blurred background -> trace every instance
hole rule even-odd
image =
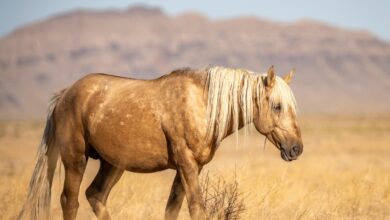
[[[255,132],[245,135],[240,132],[238,144],[232,137],[223,142],[215,158],[204,172],[238,182],[246,210],[241,219],[363,219],[390,219],[390,143],[390,2],[382,0],[311,1],[307,0],[285,1],[178,1],[101,1],[82,0],[52,1],[47,0],[25,1],[20,0],[8,1],[0,0],[0,201],[0,215],[5,219],[14,219],[25,197],[28,182],[35,162],[33,156],[42,134],[46,109],[52,94],[70,85],[86,74],[100,72],[137,78],[152,79],[182,67],[200,68],[215,65],[244,68],[261,73],[274,64],[278,75],[284,75],[292,68],[297,69],[291,85],[298,102],[300,123],[302,127],[305,149],[300,159],[292,163],[282,162],[278,152],[268,142],[263,150],[264,138]],[[166,171],[158,174],[126,174],[114,190],[109,206],[115,219],[161,219],[174,172]],[[53,187],[53,206],[55,219],[61,216],[58,199],[62,182],[60,177]],[[94,219],[93,215],[81,192],[80,219]],[[84,190],[96,172],[97,163],[92,161],[85,178]],[[188,211],[182,211],[179,218],[188,219]],[[14,186],[9,193],[8,185]]]
[[[339,114],[362,113],[387,113],[390,109],[389,95],[390,87],[390,28],[389,17],[390,3],[383,1],[373,4],[369,1],[336,1],[316,2],[305,0],[291,2],[281,1],[242,1],[238,2],[230,1],[198,1],[194,3],[179,1],[151,1],[130,3],[126,1],[48,1],[42,0],[32,2],[18,1],[1,2],[0,17],[0,119],[43,119],[49,98],[56,91],[68,86],[87,73],[102,72],[138,78],[154,78],[181,67],[204,67],[216,65],[245,68],[258,72],[266,71],[273,64],[280,75],[284,75],[292,68],[296,68],[297,72],[293,86],[302,113],[335,113]]]

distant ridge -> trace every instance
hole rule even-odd
[[[0,39],[0,119],[43,119],[48,101],[52,93],[69,85],[82,76],[91,72],[102,72],[140,78],[153,78],[180,67],[205,67],[211,65],[219,65],[245,68],[259,72],[265,71],[270,65],[274,65],[281,76],[291,68],[295,66],[297,73],[292,85],[302,113],[340,113],[344,114],[373,113],[390,113],[390,44],[365,31],[350,31],[307,19],[293,23],[272,22],[252,16],[218,20],[210,20],[207,16],[193,12],[173,16],[165,14],[161,9],[139,5],[125,10],[79,10],[65,13],[19,28]]]

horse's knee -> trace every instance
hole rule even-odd
[[[192,198],[188,203],[189,210],[190,214],[193,219],[206,219],[206,210],[202,202],[197,198]]]
[[[189,209],[191,213],[191,211],[196,212],[200,212],[198,211],[202,212],[205,212],[205,209],[203,205],[199,203],[191,203],[193,204],[189,204]]]
[[[195,203],[197,204],[191,204],[189,207],[189,211],[192,218],[193,219],[206,219],[207,215],[206,217],[206,212],[204,206],[201,204]]]

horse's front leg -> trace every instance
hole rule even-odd
[[[165,211],[165,220],[176,220],[178,216],[184,197],[185,193],[181,182],[180,175],[178,171],[173,182],[170,194],[167,203]]]
[[[178,171],[174,179],[169,197],[166,207],[165,212],[165,220],[176,220],[178,216],[180,209],[181,208],[185,193],[182,185],[179,172]],[[200,174],[200,170],[199,168],[199,172]]]
[[[199,181],[198,175],[201,168],[198,164],[193,155],[192,151],[187,148],[183,149],[178,149],[177,162],[177,167],[178,173],[180,177],[180,181],[183,188],[186,196],[190,214],[193,220],[202,220],[206,219],[206,215],[205,208],[203,204],[202,194],[200,186]]]

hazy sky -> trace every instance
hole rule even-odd
[[[147,4],[153,6],[159,6],[165,11],[171,14],[177,14],[189,10],[201,12],[213,18],[228,18],[241,15],[254,15],[265,18],[278,21],[286,21],[291,22],[306,18],[313,18],[334,25],[344,27],[351,29],[363,29],[371,31],[383,39],[390,40],[390,0],[284,0],[259,1],[251,0],[228,0],[222,1],[200,0],[195,1],[183,0],[167,0],[163,1],[159,0],[139,1],[109,0],[29,0],[0,0],[0,36],[7,34],[16,27],[46,18],[59,12],[68,11],[73,9],[86,8],[100,9],[109,8],[126,8],[131,5],[136,4]]]

